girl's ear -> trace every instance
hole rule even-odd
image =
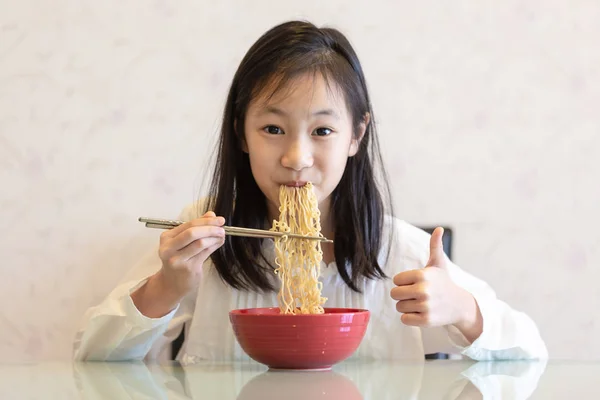
[[[359,125],[357,135],[353,136],[350,145],[348,156],[351,157],[355,155],[358,151],[361,142],[366,132],[367,127],[369,126],[370,120],[370,114],[366,113],[362,121]]]

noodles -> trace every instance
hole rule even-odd
[[[317,240],[291,238],[285,237],[275,238],[275,262],[277,266],[275,270],[281,281],[281,286],[278,296],[279,305],[282,314],[320,314],[324,312],[322,305],[326,302],[326,298],[321,297],[322,284],[319,280],[322,257],[321,242]],[[279,220],[274,220],[271,230],[314,236],[321,236],[320,213],[316,196],[310,182],[302,187],[293,187],[281,186],[279,195],[280,203],[279,209],[280,213]]]

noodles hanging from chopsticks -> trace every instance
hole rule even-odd
[[[317,240],[290,238],[286,236],[275,239],[275,262],[277,266],[275,270],[281,281],[281,286],[278,297],[281,313],[288,314],[320,314],[324,312],[323,305],[327,299],[321,296],[322,284],[319,280],[322,257],[321,242]],[[280,203],[279,209],[280,213],[279,220],[273,221],[272,231],[295,233],[305,235],[322,237],[320,222],[320,213],[316,196],[313,190],[313,186],[310,182],[301,187],[293,187],[281,186],[279,195]]]

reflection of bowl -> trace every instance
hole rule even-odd
[[[370,314],[368,310],[340,308],[325,308],[325,314],[297,315],[281,314],[278,308],[255,308],[230,311],[230,318],[236,337],[242,348],[251,358],[274,369],[329,369],[333,365],[347,358],[355,352],[364,336],[369,320]]]
[[[297,400],[317,399],[322,400],[332,399],[339,400],[362,400],[363,396],[353,382],[344,376],[333,371],[321,372],[304,372],[268,371],[255,377],[245,384],[236,400]]]

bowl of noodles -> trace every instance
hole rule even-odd
[[[358,348],[365,334],[370,317],[369,311],[362,309],[323,307],[327,299],[321,296],[322,284],[319,280],[322,257],[321,241],[288,236],[275,237],[275,272],[281,284],[278,295],[279,307],[239,309],[231,311],[229,315],[234,333],[242,349],[253,359],[273,369],[326,370],[352,355]],[[280,187],[279,221],[274,221],[272,230],[314,237],[322,237],[318,204],[311,182],[301,187]]]
[[[283,314],[279,308],[250,308],[230,311],[230,318],[235,335],[241,347],[250,358],[273,369],[318,370],[329,370],[334,365],[350,357],[357,349],[365,334],[370,315],[368,310],[341,308],[324,308],[323,314]]]

